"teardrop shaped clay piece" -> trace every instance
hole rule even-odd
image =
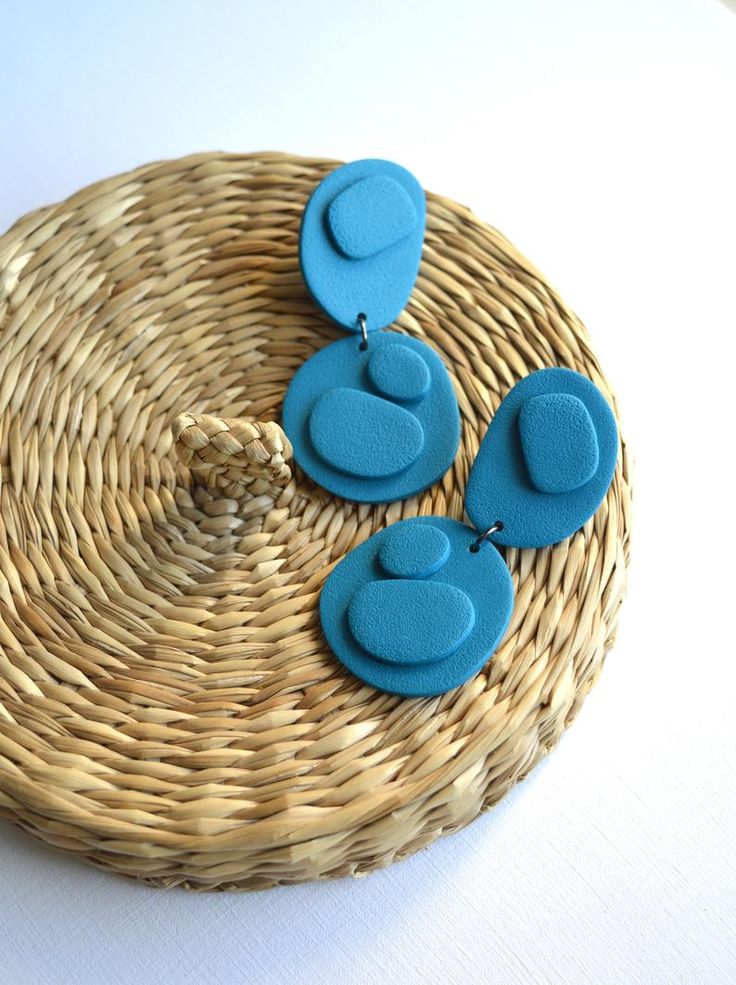
[[[611,483],[618,454],[618,432],[613,412],[597,387],[583,375],[565,368],[551,368],[535,372],[518,382],[502,401],[481,444],[467,483],[465,502],[467,514],[477,531],[485,531],[498,520],[504,527],[493,535],[494,544],[521,548],[550,546],[572,535],[596,512]]]
[[[377,254],[408,236],[417,223],[417,214],[410,198],[402,186],[393,178],[379,174],[356,182],[331,201],[328,210],[328,223],[334,242],[343,255],[352,259],[363,259]]]
[[[309,418],[309,435],[316,451],[324,461],[339,471],[352,476],[376,479],[394,475],[407,469],[420,455],[424,442],[424,431],[418,419],[402,407],[366,392],[344,387],[335,387],[322,394],[315,403]]]
[[[423,244],[426,210],[425,192],[412,174],[393,162],[369,159],[354,162],[335,169],[316,187],[305,208],[300,229],[299,254],[303,278],[316,303],[332,318],[349,332],[360,333],[359,314],[365,314],[367,331],[374,332],[394,322],[408,301],[417,277]]]
[[[366,651],[378,660],[399,664],[416,664],[431,663],[445,658],[454,652],[469,635],[475,623],[475,614],[471,600],[464,591],[447,583],[407,580],[387,580],[368,583],[361,588],[351,601],[348,610],[349,626],[356,640]]]

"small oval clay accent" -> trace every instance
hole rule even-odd
[[[424,431],[416,417],[405,409],[374,395],[350,388],[336,387],[325,392],[316,401],[309,417],[309,435],[316,451],[323,460],[336,469],[349,475],[367,478],[380,478],[394,475],[403,471],[416,461],[424,446]]]
[[[397,342],[379,349],[370,358],[367,369],[370,381],[375,389],[385,397],[403,403],[411,403],[420,400],[428,393],[431,381],[429,369],[419,353]]]
[[[589,481],[598,468],[599,454],[595,428],[586,407],[580,399],[570,393],[548,393],[532,397],[522,404],[519,414],[519,430],[525,463],[533,486],[541,492],[553,494],[570,492],[579,488]]]
[[[366,651],[378,660],[399,664],[421,664],[439,661],[453,653],[470,634],[475,624],[475,613],[471,599],[460,589],[447,583],[403,580],[388,580],[366,583],[354,596],[348,607],[348,622],[354,637]]]
[[[379,175],[360,180],[343,191],[328,206],[328,225],[335,244],[342,254],[351,259],[363,259],[374,256],[408,236],[417,223],[417,214],[410,197],[399,183],[390,177]]]
[[[450,543],[445,533],[438,528],[427,524],[420,525],[404,524],[399,523],[385,530],[378,554],[378,562],[389,577],[399,578],[424,579],[437,572],[446,562],[450,553]]]

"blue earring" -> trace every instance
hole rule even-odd
[[[514,605],[513,580],[496,546],[541,547],[563,540],[581,527],[597,510],[613,478],[618,451],[618,434],[614,414],[593,382],[569,369],[553,368],[532,373],[510,391],[494,416],[474,463],[467,485],[465,507],[473,527],[447,517],[417,517],[399,522],[383,530],[353,550],[336,566],[322,589],[319,612],[325,637],[337,658],[359,678],[381,690],[405,696],[428,696],[446,692],[472,677],[492,655],[508,625]]]
[[[417,339],[379,331],[394,322],[408,301],[418,273],[424,234],[426,210],[424,191],[411,173],[389,161],[365,160],[340,167],[319,184],[306,206],[300,232],[300,264],[305,282],[319,307],[352,335],[317,352],[295,373],[284,400],[283,427],[293,446],[295,460],[314,481],[338,496],[359,502],[376,503],[403,499],[432,485],[450,467],[459,445],[460,427],[458,407],[447,371],[435,352]]]

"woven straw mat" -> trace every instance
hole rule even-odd
[[[484,670],[455,691],[430,699],[400,699],[366,687],[340,666],[323,641],[317,611],[320,588],[335,562],[376,531],[403,518],[431,514],[461,518],[468,470],[495,409],[516,380],[544,366],[569,366],[588,376],[613,400],[582,325],[538,273],[500,234],[452,201],[430,194],[422,265],[412,298],[393,329],[423,339],[441,355],[455,386],[462,417],[462,441],[454,465],[439,483],[420,495],[391,505],[356,505],[332,497],[289,466],[290,449],[278,425],[284,392],[295,371],[317,350],[344,335],[314,306],[300,277],[296,242],[305,201],[336,163],[277,154],[230,155],[212,153],[146,166],[88,187],[63,203],[26,215],[0,241],[0,814],[58,848],[153,884],[201,889],[246,889],[368,872],[409,855],[466,824],[497,801],[553,747],[595,681],[615,632],[629,554],[630,464],[624,447],[606,500],[580,533],[551,549],[505,551],[516,590],[515,611],[503,642]]]

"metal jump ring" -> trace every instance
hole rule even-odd
[[[368,348],[368,334],[366,322],[367,322],[366,315],[361,313],[357,318],[360,329],[362,340],[360,346],[361,350],[364,350]]]
[[[479,535],[477,539],[471,544],[470,549],[471,553],[477,553],[484,541],[488,539],[493,534],[504,529],[504,525],[500,520],[496,520],[489,528]]]

